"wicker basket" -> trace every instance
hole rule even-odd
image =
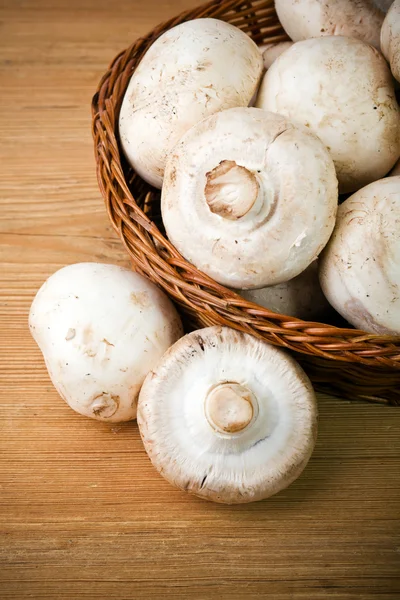
[[[160,215],[160,192],[150,187],[126,164],[118,143],[118,114],[124,93],[133,71],[148,48],[166,30],[187,20],[203,17],[215,17],[236,25],[251,36],[257,44],[287,39],[275,12],[273,0],[216,0],[184,13],[159,26],[117,56],[101,80],[92,102],[93,133],[99,185],[112,223],[131,257],[135,269],[146,275],[163,289],[179,306],[188,326],[202,327],[215,324],[233,327],[292,351],[308,373],[317,389],[354,399],[363,399],[387,404],[400,405],[400,338],[371,335],[354,329],[303,321],[287,316],[277,314],[247,301],[216,283],[185,260],[164,236]]]

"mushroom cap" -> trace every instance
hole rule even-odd
[[[272,43],[266,44],[262,46],[262,51],[264,67],[266,70],[269,69],[272,64],[282,53],[293,45],[293,41],[283,41],[285,42]]]
[[[305,128],[296,126],[282,116],[251,108],[236,108],[218,113],[199,123],[186,133],[170,155],[167,162],[161,202],[163,221],[170,240],[188,261],[223,285],[242,289],[255,288],[287,281],[302,272],[318,255],[327,242],[334,227],[338,199],[336,175],[332,159],[321,141]]]
[[[291,39],[295,42],[315,37],[338,35],[360,39],[380,49],[380,31],[385,14],[370,0],[275,0],[275,6],[280,22]]]
[[[187,334],[167,351],[155,369],[146,378],[140,394],[138,406],[138,423],[145,448],[155,468],[171,483],[184,490],[206,499],[228,504],[249,502],[264,499],[285,488],[299,476],[309,460],[316,440],[317,422],[317,409],[314,391],[306,375],[297,363],[283,351],[253,337],[228,328],[214,326]]]
[[[360,190],[347,199],[339,208],[336,227],[330,241],[320,258],[320,280],[323,292],[333,307],[349,322],[358,328],[371,333],[400,335],[400,176],[385,178],[371,184]]]
[[[306,270],[296,277],[286,282],[277,285],[254,290],[239,290],[238,293],[244,298],[277,313],[291,316],[308,321],[314,321],[325,318],[332,310],[321,289],[318,274],[318,262],[316,259]]]
[[[109,422],[127,421],[135,418],[138,393],[146,375],[154,366],[168,347],[182,335],[183,331],[179,316],[167,296],[146,278],[129,270],[114,265],[90,263],[80,263],[65,267],[55,273],[42,285],[32,304],[29,317],[30,330],[43,354],[50,377],[59,394],[77,412],[88,417]]]
[[[331,154],[335,163],[341,193],[352,192],[385,175],[400,156],[400,114],[395,95],[391,73],[382,55],[372,47],[359,40],[337,36],[311,39],[296,43],[278,58],[264,76],[255,106],[279,113],[307,126],[324,142]]]
[[[384,55],[390,64],[392,73],[396,80],[400,82],[400,0],[395,0],[391,6],[386,16],[381,29],[381,47]]]
[[[214,19],[206,18],[185,22],[167,31],[156,40],[146,53],[131,78],[122,103],[119,120],[119,129],[122,148],[129,162],[144,180],[161,189],[167,155],[183,134],[197,122],[214,113],[227,108],[248,105],[258,86],[263,67],[262,57],[256,45],[247,34],[227,23]]]

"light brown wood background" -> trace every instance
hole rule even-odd
[[[67,263],[90,260],[128,264],[125,253],[107,220],[96,182],[90,127],[90,98],[107,64],[117,52],[161,20],[195,4],[195,0],[2,0],[0,19],[0,133],[0,253],[0,393],[0,598],[74,599],[221,599],[367,600],[400,598],[400,410],[320,397],[320,434],[316,452],[303,476],[286,491],[267,501],[244,507],[226,507],[200,501],[170,487],[151,467],[141,444],[135,423],[115,427],[84,419],[71,411],[52,388],[41,355],[27,331],[27,316],[32,296],[47,276]]]

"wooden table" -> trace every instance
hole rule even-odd
[[[251,599],[256,598],[316,600],[400,599],[400,409],[355,403],[327,397],[320,397],[320,434],[316,452],[303,476],[292,487],[270,500],[243,507],[219,506],[192,498],[172,488],[152,468],[144,452],[135,422],[115,427],[78,417],[59,397],[50,383],[41,355],[26,327],[29,307],[36,290],[50,273],[69,263],[88,260],[128,264],[124,249],[109,225],[96,182],[90,126],[90,100],[99,79],[113,55],[158,22],[195,4],[196,0],[3,0],[1,4],[1,135],[0,156],[1,213],[0,380],[1,399],[0,430],[0,517],[1,523],[0,598],[75,599]]]

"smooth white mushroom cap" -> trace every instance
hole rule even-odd
[[[198,121],[220,110],[237,106],[248,106],[258,86],[263,67],[262,58],[256,44],[241,30],[225,22],[208,18],[185,22],[167,31],[155,41],[146,53],[132,76],[122,103],[119,120],[119,129],[122,148],[129,162],[142,178],[156,187],[161,188],[167,155],[183,134]]]
[[[65,267],[55,273],[42,285],[32,304],[29,317],[30,330],[44,357],[51,380],[61,396],[76,412],[95,419],[113,422],[135,419],[138,393],[145,377],[164,353],[183,333],[180,317],[166,295],[146,278],[129,270],[114,265],[91,263],[80,263]]]
[[[339,208],[336,227],[331,239],[320,258],[320,280],[323,292],[331,304],[343,317],[357,328],[371,333],[384,334],[400,334],[400,176],[383,179],[373,183],[360,190],[347,199]]]
[[[400,156],[400,114],[395,95],[391,73],[383,56],[370,46],[359,40],[336,36],[299,41],[279,56],[264,76],[256,103],[259,108],[280,113],[310,128],[325,144],[333,157],[339,182],[339,190],[344,193],[353,191],[385,175]]]
[[[370,0],[310,0],[275,0],[275,6],[280,22],[291,39],[295,42],[315,37],[338,35],[361,39],[379,49],[380,39],[380,32],[384,16],[383,12]]]
[[[324,318],[332,310],[321,289],[318,274],[318,262],[316,259],[306,270],[296,277],[286,282],[277,285],[254,290],[238,290],[237,292],[244,298],[277,313],[283,314],[305,320],[310,321],[317,321]]]
[[[218,113],[196,125],[184,136],[168,158],[161,202],[163,222],[170,240],[188,261],[223,285],[243,289],[262,287],[291,279],[304,270],[318,255],[327,242],[334,226],[338,199],[336,175],[332,159],[321,141],[305,128],[296,126],[282,116],[251,108],[237,108]]]
[[[245,503],[266,498],[285,488],[299,476],[310,458],[316,440],[317,420],[316,399],[310,382],[298,364],[284,352],[250,336],[230,329],[215,326],[190,333],[177,342],[164,356],[157,366],[147,377],[141,391],[138,406],[138,423],[145,448],[154,466],[168,481],[182,489],[206,499],[224,503]]]
[[[272,64],[282,53],[293,45],[293,41],[283,41],[285,42],[271,43],[262,46],[262,51],[264,67],[265,69],[269,69]]]
[[[381,35],[381,46],[383,54],[389,62],[394,77],[400,82],[400,0],[395,0],[391,6],[386,16],[382,26]]]

